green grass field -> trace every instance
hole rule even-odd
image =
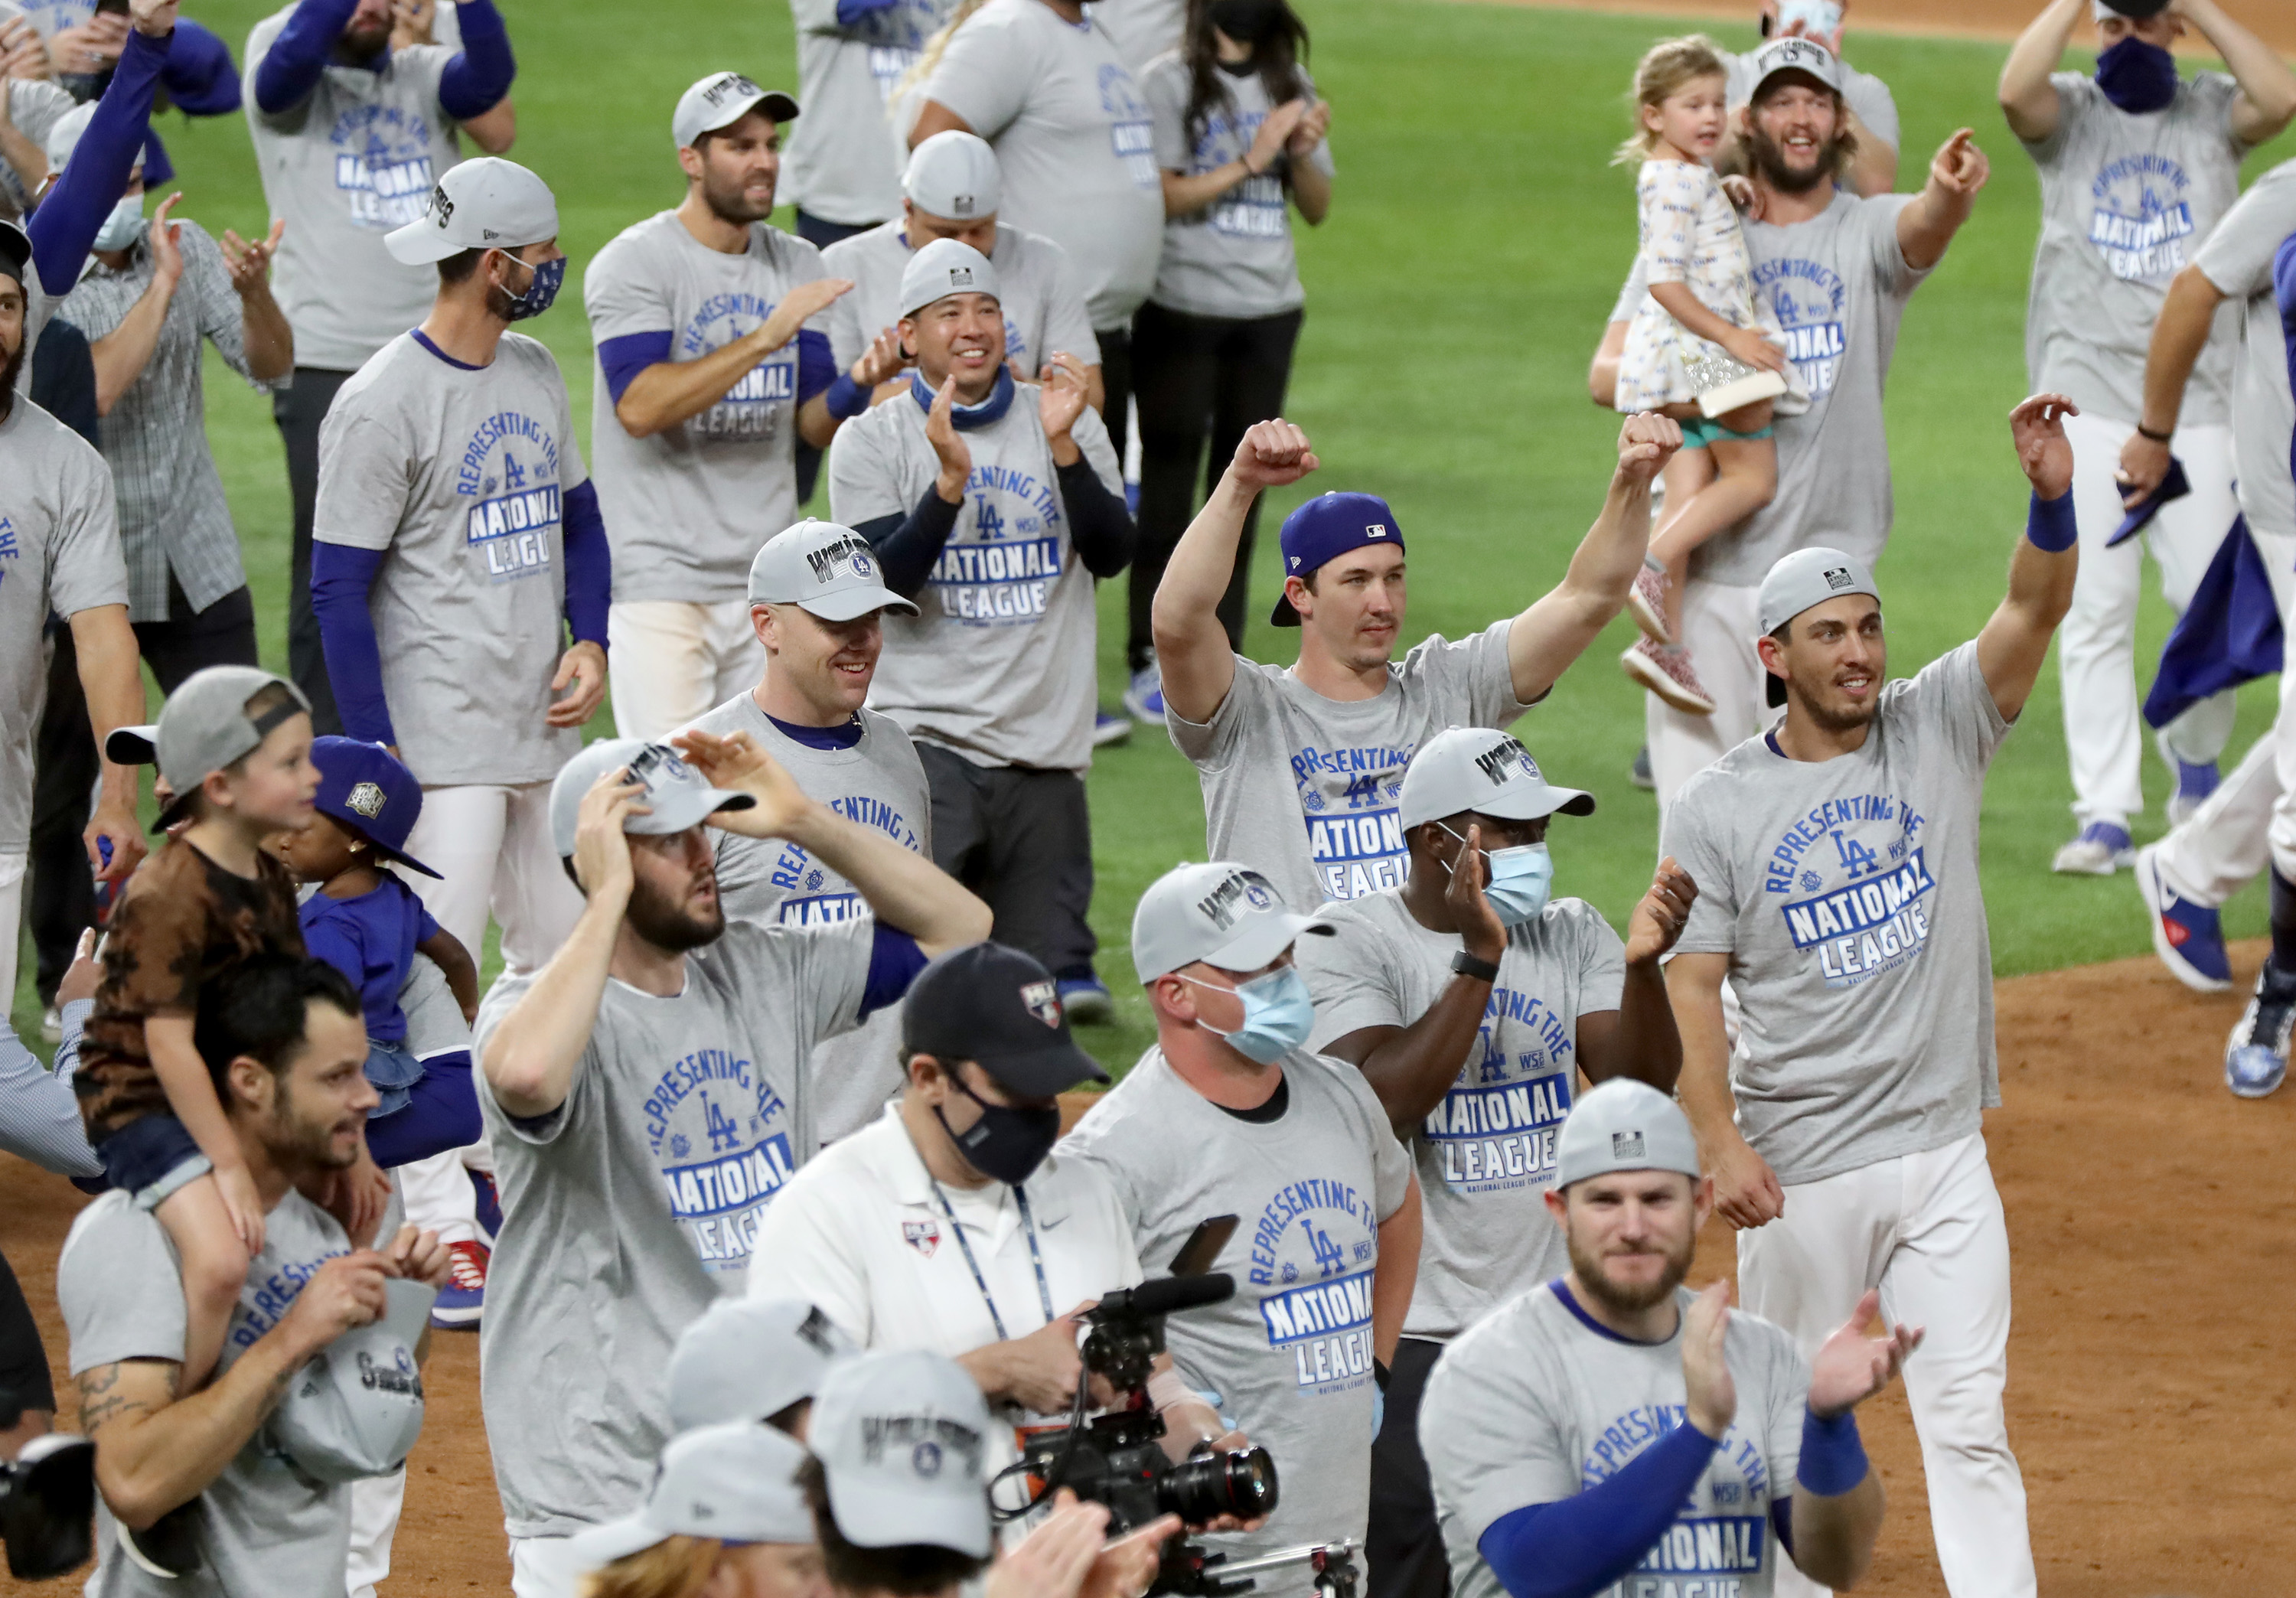
[[[1621,99],[1637,54],[1663,28],[1653,20],[1408,0],[1300,0],[1315,34],[1314,71],[1333,107],[1338,179],[1331,220],[1300,240],[1309,310],[1289,406],[1326,463],[1308,489],[1360,488],[1388,496],[1414,547],[1409,642],[1433,631],[1455,636],[1521,608],[1555,581],[1603,496],[1617,421],[1587,402],[1584,370],[1634,249],[1631,179],[1605,162],[1626,125]],[[1853,39],[1855,61],[1893,86],[1906,130],[1901,187],[1918,184],[1933,149],[1959,125],[1973,126],[1996,169],[1975,217],[1906,315],[1888,404],[1898,513],[1882,574],[1895,671],[1902,676],[1975,632],[1999,598],[2007,555],[2021,528],[2026,488],[2006,447],[2005,413],[2022,394],[2021,319],[2037,220],[2037,180],[1992,102],[2003,50],[1991,45],[1876,37]],[[794,53],[788,14],[772,4],[686,0],[666,28],[618,3],[508,8],[520,62],[518,159],[557,189],[574,275],[619,229],[681,197],[667,125],[676,94],[703,71],[730,66],[794,87]],[[2053,878],[2046,862],[2070,828],[2056,676],[2051,669],[1994,769],[1987,797],[1985,880],[1997,972],[2007,974],[2124,956],[2149,947],[2142,908],[2128,881]],[[1598,791],[1601,813],[1557,830],[1557,891],[1583,896],[1621,922],[1654,864],[1655,804],[1626,780],[1642,729],[1641,694],[1615,668],[1632,627],[1621,619],[1518,730],[1556,780]],[[1142,888],[1172,863],[1205,851],[1194,774],[1159,732],[1144,729],[1128,747],[1103,753],[1092,776],[1103,973],[1119,997],[1118,1023],[1085,1034],[1104,1061],[1127,1066],[1152,1035],[1127,955],[1130,909]],[[289,514],[281,448],[265,401],[210,364],[209,432],[237,517],[271,663],[283,667]],[[187,216],[252,234],[266,220],[243,122],[166,120]],[[529,325],[559,354],[586,440],[592,367],[578,283],[570,281],[555,311]],[[239,49],[273,0],[193,0],[190,9]],[[1122,591],[1111,584],[1101,594],[1103,701],[1112,704],[1121,684]],[[1275,497],[1255,581],[1256,608],[1275,587],[1273,526],[1306,489]],[[2233,757],[2269,724],[2272,689],[2257,684],[2246,692]],[[2168,779],[2148,755],[2143,839],[2158,835]],[[2232,935],[2262,930],[2263,895],[2252,888],[2226,908]],[[2169,612],[2148,595],[2138,656],[2155,657]],[[1263,659],[1288,659],[1292,640],[1255,623],[1246,647]],[[13,1011],[20,1029],[36,1026],[29,947]],[[2250,174],[2296,151],[2286,138],[2253,158]],[[1720,30],[1730,45],[1747,47],[1751,30]]]

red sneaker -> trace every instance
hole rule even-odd
[[[1660,645],[1646,638],[1639,640],[1620,657],[1625,673],[1674,709],[1689,715],[1711,716],[1716,707],[1693,669],[1689,651],[1681,645]]]
[[[430,1316],[432,1326],[445,1329],[475,1328],[481,1318],[489,1253],[484,1245],[472,1240],[447,1244],[450,1258],[448,1281],[434,1304]]]

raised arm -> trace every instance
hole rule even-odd
[[[2296,76],[2276,53],[2247,28],[2228,15],[2215,0],[2171,0],[2170,12],[2190,20],[2214,48],[2242,91],[2233,105],[2231,123],[2234,137],[2250,147],[2266,143],[2277,136],[2296,115]]]
[[[2013,134],[2029,143],[2046,139],[2056,130],[2061,114],[2061,99],[2050,78],[2060,62],[2079,19],[2092,12],[2091,0],[2053,0],[2018,37],[2002,70],[1997,95]]]
[[[1382,1364],[1392,1365],[1404,1323],[1414,1290],[1423,1231],[1423,1199],[1415,1171],[1410,1176],[1403,1204],[1377,1225],[1377,1253],[1371,1287],[1374,1356]]]
[[[1165,701],[1184,720],[1200,725],[1212,720],[1234,684],[1234,657],[1217,612],[1233,572],[1245,516],[1265,488],[1298,482],[1320,464],[1303,430],[1280,418],[1255,424],[1247,430],[1217,487],[1173,549],[1152,602],[1152,630]]]
[[[2054,632],[2070,610],[2079,557],[2070,490],[2074,455],[2063,433],[2062,418],[2079,410],[2062,395],[2043,394],[2030,397],[2013,410],[2010,421],[2020,463],[2033,488],[2027,536],[2017,542],[2011,563],[2008,593],[1978,636],[1978,664],[2002,717],[2013,722],[2030,696]]]
[[[1682,446],[1679,424],[1652,412],[1627,417],[1619,436],[1617,461],[1601,512],[1577,548],[1562,581],[1515,618],[1508,633],[1508,659],[1517,701],[1529,704],[1542,696],[1623,607],[1646,553],[1650,526],[1650,487],[1666,463]]]
[[[1698,890],[1689,875],[1669,856],[1661,861],[1652,886],[1631,914],[1624,954],[1625,970],[1619,1010],[1581,1014],[1576,1028],[1578,1066],[1592,1085],[1618,1077],[1633,1078],[1671,1095],[1680,1072],[1684,1051],[1660,962],[1679,938]]]
[[[1783,1213],[1784,1192],[1771,1168],[1741,1135],[1734,1122],[1734,1101],[1729,1080],[1729,1043],[1723,1013],[1721,989],[1729,965],[1726,953],[1677,954],[1664,970],[1680,1040],[1681,1062],[1677,1092],[1699,1142],[1702,1164],[1714,1183],[1716,1209],[1735,1228],[1761,1226]]]
[[[90,352],[96,376],[98,415],[108,415],[142,374],[154,353],[170,304],[181,283],[185,266],[180,249],[181,224],[171,220],[171,213],[183,196],[176,192],[160,202],[148,226],[147,238],[153,270],[147,288],[111,332],[90,342]]]
[[[2172,281],[2152,333],[2144,373],[2139,430],[2131,433],[2121,452],[2118,479],[2124,499],[2142,499],[2165,478],[2170,458],[2169,440],[2177,430],[2186,385],[2210,336],[2214,312],[2226,297],[2196,265],[2188,265]]]
[[[1927,270],[1942,258],[1953,238],[1970,216],[1976,197],[1989,177],[1989,160],[1972,142],[1972,131],[1966,127],[1957,130],[1940,149],[1932,162],[1924,189],[1898,213],[1898,235],[1902,258],[1915,270]]]

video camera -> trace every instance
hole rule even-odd
[[[49,1433],[26,1444],[13,1461],[0,1462],[0,1542],[5,1545],[9,1574],[20,1580],[40,1580],[62,1575],[86,1563],[92,1557],[94,1503],[94,1444],[86,1437]],[[21,1406],[14,1394],[0,1389],[0,1427],[10,1429],[20,1419]]]

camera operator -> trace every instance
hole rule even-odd
[[[1060,1132],[1059,1092],[1107,1076],[1072,1040],[1051,972],[1027,953],[985,941],[944,954],[918,974],[903,1005],[902,1026],[907,1084],[899,1101],[872,1126],[832,1145],[797,1172],[760,1221],[754,1249],[774,1268],[751,1274],[753,1293],[808,1299],[864,1348],[922,1348],[951,1357],[972,1378],[1003,1423],[988,1446],[990,1476],[1017,1458],[1013,1432],[1061,1424],[1084,1372],[1078,1347],[1079,1317],[1105,1292],[1140,1282],[1143,1274],[1129,1224],[1107,1176],[1089,1164],[1050,1156]],[[1175,1378],[1166,1359],[1151,1391],[1167,1422],[1166,1450],[1177,1460],[1201,1441],[1233,1448],[1215,1411]],[[1114,1392],[1095,1377],[1095,1407],[1114,1401]]]
[[[1177,866],[1142,896],[1132,927],[1132,955],[1157,1017],[1158,1042],[1060,1147],[1113,1179],[1142,1258],[1168,1260],[1204,1217],[1234,1215],[1242,1222],[1209,1269],[1231,1274],[1239,1291],[1222,1305],[1172,1317],[1165,1332],[1177,1368],[1191,1387],[1206,1391],[1274,1457],[1281,1487],[1276,1508],[1260,1530],[1217,1543],[1235,1561],[1294,1545],[1365,1537],[1378,1392],[1412,1296],[1422,1231],[1419,1185],[1384,1109],[1357,1069],[1305,1052],[1314,1008],[1291,954],[1299,935],[1329,930],[1288,911],[1267,877],[1241,865],[1218,863]],[[1314,1577],[1304,1564],[1279,1578],[1259,1577],[1259,1594],[1306,1598]]]
[[[1731,1307],[1726,1281],[1694,1294],[1681,1286],[1714,1199],[1688,1119],[1668,1096],[1644,1083],[1617,1078],[1590,1089],[1566,1119],[1556,1141],[1554,1181],[1544,1201],[1564,1232],[1570,1268],[1559,1279],[1529,1289],[1457,1338],[1429,1379],[1420,1422],[1457,1598],[1586,1598],[1622,1592],[1731,1593],[1767,1598],[1789,1552],[1802,1574],[1833,1587],[1855,1586],[1868,1567],[1883,1516],[1882,1487],[1870,1471],[1851,1411],[1893,1380],[1922,1334],[1898,1324],[1873,1340],[1861,1333],[1880,1303],[1872,1291],[1807,1364],[1784,1330]]]

